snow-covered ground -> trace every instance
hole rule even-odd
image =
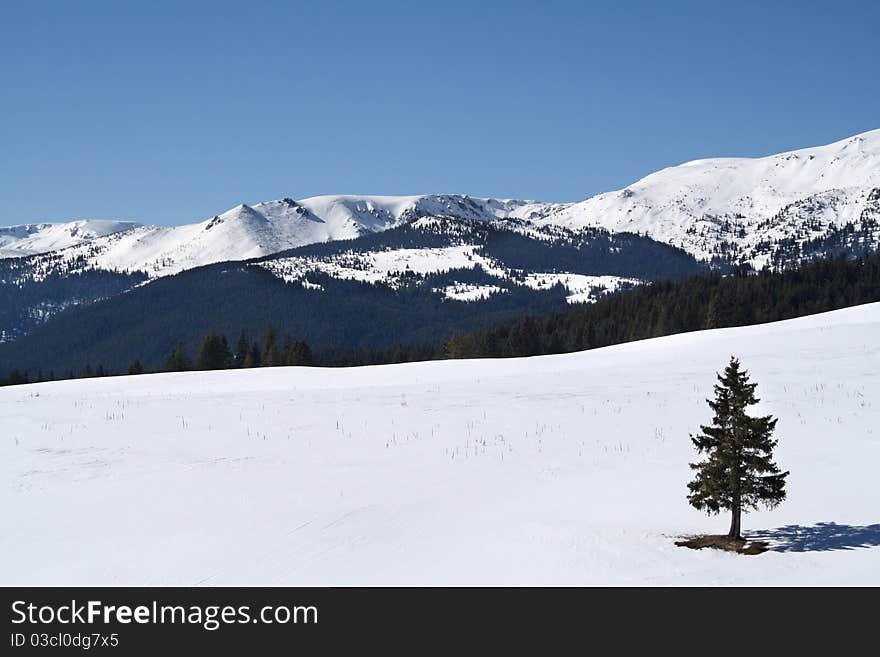
[[[365,252],[347,252],[322,256],[299,256],[281,257],[264,261],[259,264],[280,279],[290,282],[298,282],[307,287],[318,288],[306,279],[308,272],[319,271],[341,280],[355,280],[372,283],[383,283],[397,289],[409,281],[408,273],[421,275],[459,269],[473,269],[478,266],[488,274],[503,280],[513,280],[532,289],[547,290],[560,282],[568,291],[567,302],[572,303],[594,302],[603,295],[643,283],[638,279],[606,275],[594,276],[569,273],[529,273],[522,270],[506,268],[494,259],[484,256],[479,245],[465,243],[446,247],[385,249]],[[479,285],[457,283],[453,285],[434,289],[450,299],[462,301],[474,301],[505,292],[505,288],[491,284]]]
[[[880,584],[880,341],[880,303],[775,324],[693,333],[569,355],[498,361],[453,361],[346,369],[283,368],[229,372],[167,374],[29,385],[0,389],[3,531],[0,535],[0,584]],[[775,510],[745,516],[745,531],[772,538],[777,550],[756,557],[674,547],[677,534],[726,531],[728,517],[706,517],[687,505],[684,492],[694,454],[687,435],[711,417],[706,403],[716,374],[735,353],[759,384],[760,410],[779,416],[777,462],[790,471],[788,501]]]
[[[417,274],[426,274],[462,268],[471,269],[486,260],[476,253],[477,245],[464,244],[438,248],[408,248],[381,250],[363,253],[345,253],[322,257],[297,256],[277,258],[263,262],[260,265],[278,277],[289,282],[300,281],[309,271],[321,271],[341,280],[357,280],[372,283],[384,282],[392,285],[399,284],[399,276],[408,271]]]
[[[644,282],[636,279],[605,275],[601,276],[594,276],[566,273],[557,274],[539,273],[526,275],[525,284],[535,289],[548,289],[561,282],[570,293],[567,297],[568,303],[587,303],[594,302],[602,296],[609,293],[616,292],[625,287],[636,286]]]

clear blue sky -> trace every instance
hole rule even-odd
[[[658,2],[350,2],[91,2],[20,1],[0,4],[0,224],[83,218],[123,218],[171,224],[200,220],[241,202],[332,193],[389,194],[456,192],[482,196],[575,200],[625,185],[656,169],[694,158],[721,155],[758,155],[825,143],[880,126],[880,9],[876,1]]]

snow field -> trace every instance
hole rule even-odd
[[[880,303],[775,324],[692,333],[568,355],[489,361],[453,361],[343,369],[293,368],[153,375],[37,384],[0,389],[3,533],[0,537],[0,584],[880,584],[879,486],[874,473],[880,458],[880,332]],[[685,487],[695,455],[687,435],[711,419],[708,398],[718,372],[735,353],[759,384],[760,410],[779,416],[777,460],[789,475],[789,499],[775,510],[744,515],[744,533],[767,533],[778,550],[754,557],[674,547],[675,535],[726,531],[727,517],[706,517],[686,504]]]

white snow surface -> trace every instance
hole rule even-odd
[[[371,283],[384,282],[395,286],[399,274],[409,271],[420,275],[460,268],[471,269],[484,260],[476,251],[476,245],[463,244],[436,248],[409,248],[380,250],[361,253],[345,253],[327,257],[280,257],[260,263],[262,267],[270,271],[280,279],[290,282],[301,281],[308,271],[321,271],[341,280],[355,280]]]
[[[87,219],[63,223],[38,223],[4,227],[0,226],[0,258],[24,256],[60,250],[141,225],[134,222],[124,221]]]
[[[809,584],[880,584],[880,487],[875,473],[880,454],[880,303],[773,324],[690,333],[580,353],[524,359],[432,362],[348,369],[283,368],[153,375],[34,384],[0,389],[3,526],[0,542],[0,584],[618,584],[622,585]],[[755,557],[675,547],[677,535],[725,532],[727,516],[707,517],[687,505],[685,485],[696,456],[687,435],[711,418],[706,402],[719,371],[735,353],[758,383],[759,411],[779,417],[777,463],[790,471],[787,501],[774,510],[744,516],[745,533],[771,536],[776,550]]]
[[[592,303],[605,294],[615,292],[626,286],[635,286],[645,282],[637,279],[606,275],[597,276],[568,273],[532,273],[525,276],[525,284],[534,289],[549,289],[560,282],[570,292],[566,298],[568,303]]]
[[[507,293],[507,289],[493,285],[481,285],[462,283],[457,283],[441,288],[435,288],[435,291],[442,292],[445,297],[449,299],[466,302],[484,300],[495,294]]]

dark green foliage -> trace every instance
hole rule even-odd
[[[705,269],[680,249],[632,233],[618,233],[613,235],[602,229],[588,228],[574,233],[563,233],[563,238],[552,241],[535,240],[516,232],[496,229],[488,231],[483,254],[503,263],[508,267],[530,271],[561,271],[591,275],[611,275],[649,280],[660,278],[675,279],[700,273]]]
[[[196,369],[203,370],[212,370],[225,369],[232,366],[233,358],[228,345],[226,337],[221,333],[211,332],[204,337],[201,348],[196,361]]]
[[[23,337],[0,346],[0,372],[11,368],[79,370],[84,362],[101,360],[106,366],[122,372],[136,353],[147,369],[158,370],[178,340],[183,342],[189,353],[196,352],[204,335],[212,330],[236,337],[243,327],[249,336],[260,335],[268,323],[276,329],[276,336],[288,333],[308,342],[314,354],[328,350],[342,350],[347,353],[394,349],[396,344],[438,345],[456,330],[470,331],[528,314],[538,316],[566,307],[565,300],[554,290],[536,290],[515,286],[511,292],[470,303],[451,301],[431,291],[432,281],[398,290],[385,286],[313,276],[323,290],[305,289],[300,283],[285,283],[260,267],[237,264],[197,269],[161,279],[86,308],[69,309]]]
[[[264,367],[270,367],[284,364],[279,354],[275,331],[270,323],[265,328],[263,335],[262,348],[260,356],[260,365]]]
[[[249,368],[256,367],[260,367],[260,353],[259,348],[256,342],[254,342],[251,347],[245,358],[244,363],[244,367]]]
[[[22,335],[43,323],[47,317],[58,313],[69,307],[87,305],[102,299],[114,296],[130,289],[145,279],[146,275],[140,272],[129,274],[99,270],[87,270],[77,273],[70,273],[46,260],[58,260],[60,256],[45,255],[23,258],[0,258],[0,332],[5,331],[8,336],[15,337]],[[34,278],[34,267],[49,267],[52,273]],[[66,266],[77,266],[75,261]]]
[[[170,354],[165,360],[164,365],[164,371],[169,372],[173,372],[188,371],[192,369],[192,363],[187,353],[186,348],[183,342],[178,342]]]
[[[249,355],[250,349],[245,329],[242,328],[240,332],[233,357],[235,367],[245,367]]]
[[[750,325],[792,318],[880,300],[880,254],[853,260],[841,258],[809,264],[800,269],[781,272],[764,270],[756,274],[742,267],[729,275],[714,274],[688,278],[678,282],[660,281],[601,299],[594,303],[575,307],[534,320],[538,331],[525,319],[467,334],[462,333],[447,341],[445,349],[440,352],[444,357],[501,357],[522,356],[597,348],[625,342],[702,329]]]
[[[288,334],[285,343],[284,357],[286,365],[295,366],[307,366],[312,364],[312,353],[307,343],[301,340],[292,340]]]
[[[144,373],[144,369],[139,359],[135,358],[129,365],[127,372],[128,375],[136,375]]]
[[[0,379],[0,385],[16,385],[28,383],[29,380],[26,372],[22,373],[16,368],[10,369],[10,371],[8,376],[4,379]]]
[[[718,376],[719,384],[714,385],[715,399],[707,401],[714,414],[711,426],[701,426],[701,433],[690,437],[698,452],[706,455],[706,459],[689,465],[696,473],[695,479],[688,484],[688,501],[696,508],[714,515],[722,510],[730,510],[732,518],[728,537],[740,539],[742,510],[756,509],[759,505],[774,507],[785,499],[785,479],[789,472],[781,472],[772,459],[772,452],[778,442],[771,437],[778,421],[771,416],[750,416],[746,410],[759,401],[755,396],[756,383],[750,382],[747,373],[736,358],[731,359],[723,374]]]

